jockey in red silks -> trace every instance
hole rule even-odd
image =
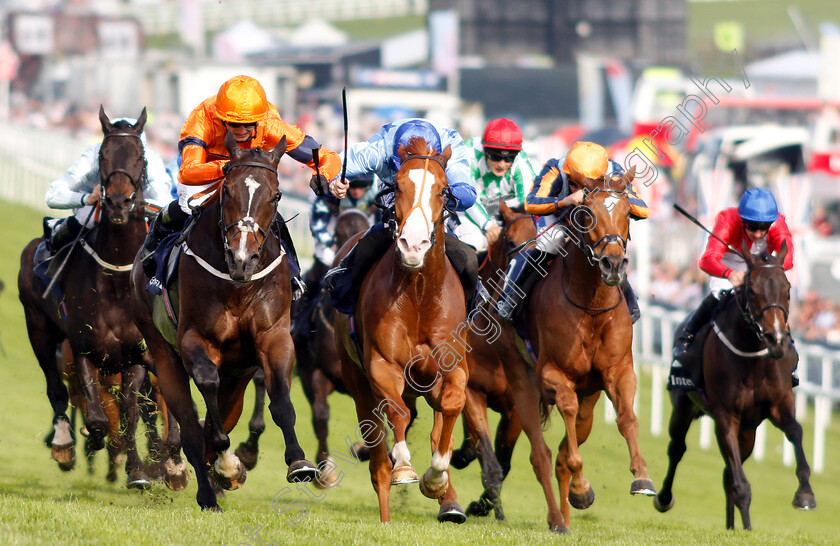
[[[784,270],[793,268],[793,243],[791,234],[783,215],[779,214],[776,201],[771,191],[763,188],[751,188],[743,194],[737,207],[728,208],[718,213],[713,233],[738,251],[744,242],[753,255],[763,251],[778,252],[783,242],[787,242],[788,251],[784,261]],[[677,336],[673,357],[678,360],[685,356],[699,330],[710,320],[723,292],[742,285],[745,279],[746,264],[742,258],[727,249],[723,242],[714,237],[709,237],[706,249],[699,262],[700,269],[710,275],[710,292],[688,319]]]

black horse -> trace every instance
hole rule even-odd
[[[674,506],[672,487],[676,469],[686,449],[685,438],[692,421],[705,413],[713,417],[718,445],[725,460],[724,485],[726,496],[726,528],[734,529],[734,507],[739,509],[744,529],[751,529],[749,510],[751,499],[751,490],[742,465],[753,451],[756,428],[767,418],[782,431],[794,447],[799,485],[792,502],[795,508],[809,511],[816,508],[815,497],[809,482],[810,470],[802,445],[802,428],[795,418],[794,399],[791,375],[798,361],[787,324],[790,285],[782,268],[788,249],[784,242],[777,257],[765,252],[753,257],[744,245],[742,253],[748,266],[745,283],[723,302],[711,324],[701,331],[694,346],[700,354],[689,354],[684,364],[692,371],[695,384],[706,393],[674,388],[670,392],[673,409],[669,426],[670,441],[668,449],[669,468],[661,490],[654,500],[655,507],[662,513]]]
[[[145,107],[134,126],[123,120],[112,124],[101,108],[99,116],[104,136],[99,155],[101,185],[100,220],[96,227],[84,234],[77,245],[72,246],[59,284],[64,299],[53,293],[43,295],[47,285],[34,272],[33,255],[42,238],[33,239],[22,252],[19,279],[19,291],[31,344],[47,381],[47,393],[54,412],[53,424],[54,432],[50,440],[53,456],[63,469],[72,468],[75,442],[67,415],[68,395],[56,359],[57,347],[65,338],[69,340],[85,406],[85,423],[92,447],[102,450],[109,425],[99,394],[100,377],[121,373],[120,417],[122,442],[127,454],[126,466],[128,488],[147,488],[150,484],[137,453],[134,437],[139,416],[138,393],[146,376],[146,366],[150,365],[143,337],[129,317],[129,272],[134,255],[144,241],[146,230],[143,191],[146,178],[146,165],[141,135],[146,119]],[[54,260],[66,259],[60,252]]]

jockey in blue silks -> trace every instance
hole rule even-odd
[[[325,278],[332,293],[335,306],[340,311],[350,313],[362,281],[369,268],[393,243],[393,231],[395,227],[393,212],[394,194],[382,190],[394,188],[396,177],[401,165],[397,153],[400,145],[406,145],[415,137],[422,137],[438,154],[450,146],[451,153],[445,171],[451,195],[446,208],[456,211],[463,211],[475,204],[476,194],[467,149],[461,137],[455,130],[439,127],[422,118],[405,118],[386,124],[366,142],[354,144],[348,148],[346,178],[351,179],[367,174],[375,174],[380,181],[377,205],[385,211],[384,220],[371,227],[338,265],[327,273]],[[446,254],[461,279],[467,301],[473,304],[478,282],[477,273],[478,265],[475,249],[459,240],[451,234],[447,234],[445,244]],[[349,183],[336,176],[329,184],[329,199],[341,198],[345,196]]]

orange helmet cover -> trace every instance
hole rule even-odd
[[[609,164],[608,154],[602,146],[591,142],[579,141],[572,145],[565,159],[562,169],[564,173],[577,183],[583,183],[585,179],[598,179],[602,177],[606,174]]]
[[[263,120],[268,109],[268,103],[264,89],[256,79],[247,76],[239,75],[225,82],[220,88],[215,101],[215,110],[218,117],[225,121],[237,123],[254,123]]]

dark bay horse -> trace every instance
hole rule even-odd
[[[326,398],[334,391],[349,394],[342,381],[340,362],[336,348],[333,325],[334,315],[331,299],[322,291],[314,295],[311,309],[304,309],[299,312],[309,312],[313,317],[305,322],[312,325],[308,329],[299,328],[293,335],[297,358],[297,369],[304,391],[313,411],[313,425],[318,442],[317,464],[329,459],[327,440],[330,409]],[[254,384],[256,392],[254,412],[249,422],[249,438],[238,446],[235,453],[249,470],[255,467],[258,456],[258,441],[265,428],[263,416],[265,391],[264,375],[258,370],[254,377]],[[365,213],[358,209],[348,209],[341,212],[336,219],[335,240],[339,248],[353,236],[368,229],[369,222]],[[314,483],[317,488],[336,481],[329,471]],[[324,464],[323,468],[334,471],[333,466]]]
[[[755,257],[744,245],[742,253],[748,266],[744,284],[722,303],[710,326],[703,329],[702,358],[700,380],[705,389],[705,398],[694,391],[671,389],[670,394],[673,408],[669,426],[670,441],[668,449],[669,468],[660,493],[654,499],[654,506],[662,513],[674,506],[672,488],[677,466],[686,450],[685,437],[693,420],[705,413],[714,418],[717,441],[725,463],[726,529],[734,529],[734,508],[738,507],[744,529],[751,529],[750,513],[751,490],[742,466],[753,450],[757,427],[767,418],[782,431],[794,447],[799,485],[793,500],[793,507],[803,510],[816,509],[816,501],[810,482],[810,469],[802,445],[803,431],[796,419],[791,375],[799,359],[791,340],[788,319],[790,285],[784,272],[783,263],[788,250],[784,242],[777,257],[764,252]]]
[[[277,204],[281,196],[276,168],[286,148],[285,138],[270,152],[240,149],[229,130],[225,140],[231,163],[215,197],[199,215],[185,240],[177,278],[171,283],[168,293],[177,312],[177,329],[161,311],[163,304],[160,297],[153,298],[145,289],[148,281],[137,258],[132,271],[134,316],[150,347],[163,397],[180,425],[180,438],[171,435],[166,439],[170,446],[181,444],[198,482],[197,502],[203,509],[220,511],[208,468],[219,487],[232,491],[245,482],[246,469],[230,449],[230,433],[242,413],[244,391],[258,367],[264,370],[272,417],[281,429],[286,443],[285,458],[288,481],[307,481],[317,478],[317,468],[306,460],[295,433],[295,411],[289,396],[295,349],[289,332],[291,295],[288,261],[271,225],[278,220]],[[190,377],[200,392],[207,409],[204,424],[200,424],[190,393]]]
[[[466,315],[463,288],[457,274],[445,255],[443,222],[448,191],[445,166],[451,155],[449,146],[440,155],[422,138],[416,137],[397,151],[402,163],[396,178],[395,210],[398,227],[394,244],[371,268],[362,284],[355,315],[356,329],[361,350],[359,355],[351,338],[349,316],[337,314],[335,324],[336,341],[341,359],[344,383],[354,398],[361,433],[371,452],[369,468],[373,485],[378,497],[381,522],[390,522],[389,492],[392,485],[420,482],[421,492],[429,498],[440,499],[439,521],[465,521],[448,473],[454,425],[463,408],[468,377],[462,328]],[[411,413],[403,399],[404,395],[410,398],[423,396],[435,412],[431,439],[432,459],[431,466],[419,480],[411,464],[405,433]],[[394,429],[393,465],[385,446],[384,425],[387,421]],[[348,250],[346,244],[339,255]]]
[[[137,452],[134,438],[139,414],[137,395],[146,375],[144,366],[149,364],[142,336],[129,317],[129,271],[134,255],[144,241],[146,230],[143,195],[146,173],[144,150],[140,136],[146,121],[145,107],[134,126],[122,120],[112,124],[101,107],[99,117],[104,135],[99,156],[101,195],[98,212],[101,216],[98,225],[80,239],[82,249],[72,246],[61,283],[63,301],[53,293],[42,299],[46,286],[33,271],[33,253],[42,239],[38,238],[29,243],[22,253],[19,280],[19,291],[31,344],[47,381],[47,393],[54,411],[52,446],[53,457],[65,466],[72,457],[75,442],[67,416],[68,394],[58,367],[55,351],[64,338],[69,340],[85,407],[85,424],[94,448],[101,449],[110,427],[99,395],[100,377],[121,373],[120,415],[123,446],[127,453],[126,467],[128,488],[145,488],[150,485]]]
[[[538,357],[537,377],[544,418],[555,404],[564,420],[565,432],[555,462],[555,473],[560,490],[562,526],[553,530],[564,531],[568,527],[570,505],[582,510],[594,503],[594,491],[583,473],[583,460],[578,447],[588,438],[593,422],[595,405],[603,389],[616,409],[618,428],[630,448],[631,494],[654,495],[655,491],[637,442],[638,422],[633,407],[636,385],[632,351],[632,322],[619,285],[625,280],[627,261],[625,254],[629,235],[630,207],[626,188],[634,178],[632,172],[619,177],[608,177],[586,184],[584,203],[571,211],[566,244],[543,278],[537,281],[527,313],[527,329]],[[548,494],[550,454],[540,447],[535,460],[533,436],[529,435],[532,445],[532,462],[539,480]],[[534,427],[533,414],[519,411],[525,432]],[[549,524],[552,525],[554,505],[549,499]]]
[[[522,429],[510,385],[505,374],[502,344],[514,341],[510,335],[503,338],[490,335],[483,323],[469,330],[467,341],[471,349],[468,353],[469,379],[463,416],[464,440],[461,448],[453,452],[452,466],[461,470],[477,457],[481,463],[484,492],[479,500],[471,503],[467,509],[467,515],[486,516],[492,509],[497,519],[505,519],[499,495],[502,482],[510,470],[513,449]],[[479,272],[483,284],[496,296],[501,295],[505,272],[511,257],[536,237],[536,229],[531,215],[514,212],[502,201],[500,205],[503,227],[499,237],[489,248],[486,260],[481,265]],[[488,406],[502,416],[496,429],[495,442],[491,441],[487,417]],[[506,321],[495,322],[496,328],[511,328]],[[485,323],[489,314],[473,320]],[[523,367],[524,374],[534,375],[530,369]],[[536,386],[530,389],[536,399]],[[516,352],[512,343],[507,349]]]

